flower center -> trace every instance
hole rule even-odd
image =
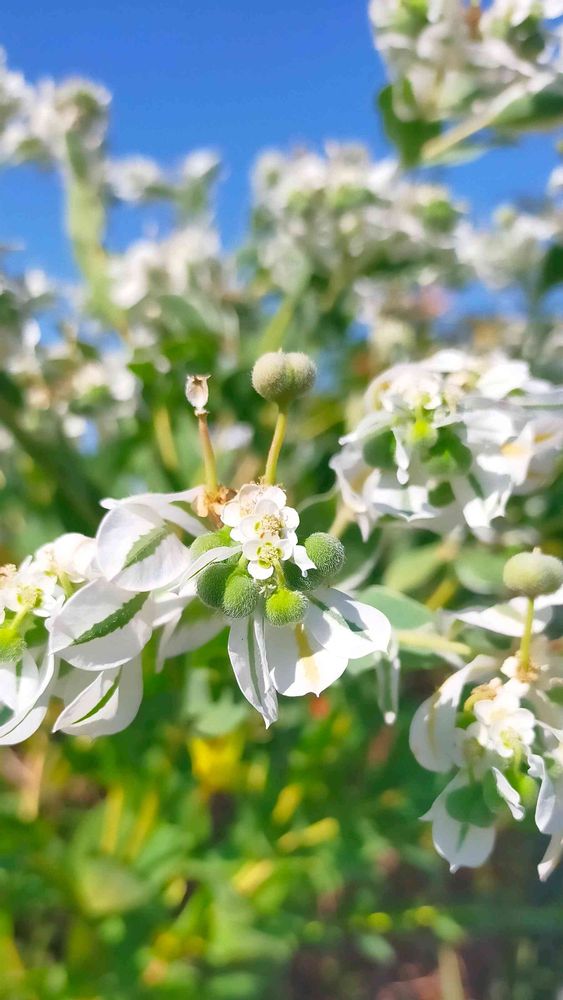
[[[259,535],[267,534],[280,534],[284,527],[282,519],[278,516],[274,514],[267,514],[257,523],[255,529]]]

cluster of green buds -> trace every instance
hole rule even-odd
[[[222,558],[204,567],[197,577],[196,590],[202,602],[233,620],[248,617],[261,607],[266,621],[275,626],[296,625],[303,621],[309,607],[308,592],[331,583],[341,570],[346,555],[340,540],[321,532],[312,533],[300,546],[296,532],[300,517],[294,509],[286,505],[286,493],[276,482],[277,464],[286,429],[287,415],[290,404],[313,387],[317,367],[306,354],[279,351],[265,354],[257,360],[252,373],[252,384],[258,394],[277,406],[278,413],[264,475],[258,482],[246,484],[233,496],[232,491],[218,512],[218,529],[197,538],[190,549],[194,561],[221,548]]]
[[[248,571],[249,560],[240,554],[240,548],[233,546],[234,554],[222,562],[209,565],[199,574],[196,587],[198,596],[205,605],[221,612],[228,618],[235,619],[247,617],[253,613],[262,601],[264,615],[269,624],[279,627],[303,622],[309,606],[308,593],[325,586],[330,586],[343,567],[345,556],[344,547],[339,540],[325,533],[316,532],[306,538],[303,547],[314,568],[310,568],[304,573],[296,562],[288,560],[277,565],[271,578],[264,581],[256,580]],[[191,550],[194,560],[206,551],[230,544],[228,529],[204,535],[192,542]]]

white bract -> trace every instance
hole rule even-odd
[[[267,726],[277,718],[277,692],[290,697],[321,693],[344,673],[350,659],[371,656],[377,667],[377,653],[386,653],[391,639],[391,629],[388,621],[382,613],[333,589],[315,591],[303,622],[280,627],[265,624],[261,614],[257,613],[232,625],[229,640],[229,654],[238,684],[247,698],[261,713]]]
[[[563,845],[563,698],[563,660],[558,642],[536,633],[545,627],[547,616],[533,618],[534,636],[525,655],[518,646],[510,655],[480,656],[445,680],[438,692],[422,704],[416,712],[411,725],[410,744],[415,757],[425,769],[445,773],[457,771],[424,818],[431,821],[435,846],[453,870],[463,865],[472,867],[481,864],[493,849],[496,827],[506,808],[517,821],[524,817],[525,807],[520,793],[525,772],[541,782],[535,817],[538,829],[552,837],[546,855],[539,867],[540,878],[547,878],[557,863]],[[522,637],[525,625],[519,597],[507,606],[456,614],[457,619],[515,639]],[[560,593],[536,599],[546,610],[560,602]]]
[[[228,650],[236,680],[248,701],[261,713],[267,726],[277,717],[277,692],[291,696],[320,693],[342,675],[350,659],[370,657],[381,678],[382,705],[388,722],[396,713],[398,658],[391,648],[391,628],[384,614],[326,585],[326,574],[307,587],[307,597],[286,587],[284,569],[290,564],[305,583],[309,572],[320,572],[296,537],[300,518],[281,487],[250,482],[218,508],[221,532],[205,535],[203,523],[190,512],[193,503],[201,504],[206,495],[202,487],[173,494],[145,494],[102,502],[106,510],[95,539],[72,532],[43,547],[19,568],[5,567],[1,576],[0,598],[5,619],[0,636],[6,659],[0,674],[0,689],[11,717],[4,734],[13,743],[41,724],[50,694],[64,702],[54,729],[91,736],[115,733],[133,721],[142,699],[141,655],[155,631],[159,633],[156,668],[161,670],[168,658],[199,648],[230,624]],[[204,574],[220,569],[226,587],[232,576],[235,589],[242,584],[252,604],[221,606],[221,593],[214,612],[198,599]],[[44,665],[40,670],[26,647],[26,631],[35,616],[44,619]],[[298,603],[299,616],[271,625],[267,601],[279,593]],[[378,660],[388,655],[392,677],[390,681]],[[320,546],[333,552],[335,545],[322,539]],[[194,551],[186,544],[196,536]]]
[[[498,356],[474,357],[455,350],[441,351],[422,362],[397,365],[377,377],[367,389],[364,401],[365,415],[353,431],[340,440],[343,446],[331,461],[344,502],[354,514],[365,538],[374,524],[385,515],[439,532],[448,531],[464,522],[476,535],[488,538],[493,520],[503,515],[510,495],[529,491],[554,476],[563,430],[559,394],[549,383],[531,378],[527,364]]]
[[[526,0],[517,3],[496,0],[485,6],[467,5],[461,0],[425,0],[415,5],[407,0],[371,0],[370,11],[375,43],[382,54],[394,82],[393,101],[396,114],[405,121],[422,118],[428,121],[439,121],[466,116],[475,130],[488,124],[516,101],[554,86],[557,81],[560,46],[557,29],[547,22],[561,14],[561,2]]]

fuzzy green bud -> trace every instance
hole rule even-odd
[[[553,593],[563,584],[563,563],[555,557],[543,554],[538,550],[520,553],[508,560],[504,568],[503,577],[506,587],[514,593],[532,598]]]
[[[289,586],[293,590],[297,590],[306,592],[311,591],[323,585],[324,579],[322,575],[315,569],[309,569],[305,576],[299,567],[294,563],[288,561],[283,564],[284,575]]]
[[[336,538],[326,533],[318,532],[310,535],[305,541],[305,549],[310,559],[314,562],[318,572],[322,578],[331,578],[336,576],[342,568],[345,560],[345,549],[341,542]]]
[[[242,618],[252,614],[256,607],[260,592],[256,581],[244,572],[235,572],[229,576],[223,593],[222,608],[227,616],[233,618]]]
[[[299,352],[293,352],[287,353],[281,351],[264,354],[256,361],[252,373],[252,384],[256,392],[268,401],[284,406],[296,398],[308,392],[313,386],[316,375],[316,365],[306,354]]]
[[[308,599],[301,593],[285,588],[280,588],[271,595],[265,602],[265,615],[268,622],[277,627],[301,623],[305,616],[309,603]]]
[[[232,567],[222,563],[216,563],[204,568],[197,578],[197,593],[202,602],[208,606],[217,609],[222,608],[223,604],[223,600],[229,576],[232,572]]]

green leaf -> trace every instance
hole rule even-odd
[[[561,684],[552,688],[547,692],[547,696],[550,701],[556,705],[563,706],[563,684]]]
[[[473,783],[456,789],[448,794],[446,798],[446,808],[449,815],[459,822],[483,828],[491,826],[495,821],[495,815],[485,801],[483,787],[479,784]]]
[[[448,556],[446,548],[441,541],[414,549],[410,549],[400,554],[390,562],[383,576],[383,585],[402,592],[415,590],[433,578],[446,561]]]
[[[415,117],[408,120],[402,120],[395,113],[393,100],[394,90],[393,85],[389,85],[381,91],[378,100],[379,107],[382,115],[384,127],[387,135],[397,148],[404,166],[414,166],[419,162],[422,149],[426,143],[440,134],[441,128],[439,123],[429,122]],[[412,91],[409,84],[405,81],[402,86],[411,92],[402,96],[412,101]]]
[[[425,606],[409,597],[396,593],[384,586],[373,585],[359,594],[360,599],[385,614],[394,629],[407,630],[421,628],[433,623],[433,615]]]
[[[140,537],[132,546],[127,555],[122,569],[126,569],[147,558],[155,552],[161,543],[167,536],[170,530],[166,524],[156,527]]]
[[[123,627],[128,624],[143,606],[148,597],[148,592],[136,595],[115,611],[100,622],[95,624],[73,641],[72,645],[82,644],[97,639],[104,637]]]
[[[492,123],[497,129],[518,130],[538,130],[556,126],[563,120],[563,94],[559,89],[546,89],[536,94],[529,94],[513,102],[498,115]]]
[[[480,594],[495,594],[501,592],[503,587],[503,570],[506,558],[503,554],[495,553],[479,548],[465,548],[458,556],[453,565],[454,571],[461,585],[473,592]]]
[[[554,244],[549,249],[543,261],[542,269],[539,281],[539,291],[543,294],[550,290],[557,285],[563,282],[563,244]]]
[[[315,496],[304,502],[299,508],[300,524],[299,531],[301,536],[304,537],[314,532],[321,531],[328,531],[334,519],[336,511],[336,493],[334,490],[329,493]]]

